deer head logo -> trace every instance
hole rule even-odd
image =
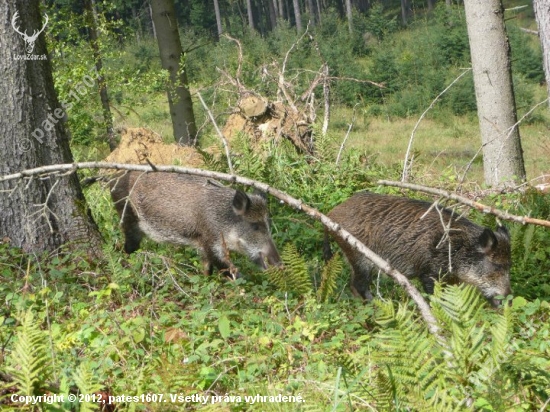
[[[26,50],[27,54],[32,54],[35,45],[35,41],[38,39],[39,34],[43,32],[48,22],[48,17],[45,13],[45,23],[40,31],[35,31],[32,36],[28,36],[25,32],[21,32],[16,26],[16,22],[19,16],[18,11],[13,15],[12,22],[12,26],[16,32],[22,36],[26,44]]]

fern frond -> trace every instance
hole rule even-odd
[[[393,302],[377,303],[378,309],[376,322],[385,328],[374,339],[375,349],[372,355],[372,361],[380,367],[377,378],[378,386],[376,392],[378,397],[386,402],[391,399],[393,408],[401,408],[405,405],[414,406],[414,410],[425,410],[432,402],[426,397],[426,393],[433,393],[444,384],[444,377],[442,360],[443,354],[435,339],[428,333],[425,325],[416,318],[414,311],[404,305],[400,305],[396,312]]]
[[[343,263],[341,258],[339,254],[335,254],[325,265],[323,268],[321,276],[321,282],[318,290],[317,291],[317,298],[320,303],[326,302],[333,294],[336,288],[336,282],[339,275],[343,269]]]
[[[51,377],[51,359],[48,350],[48,341],[46,333],[40,329],[39,324],[34,321],[33,311],[29,310],[21,315],[21,326],[18,327],[15,337],[16,341],[12,353],[8,356],[7,370],[13,379],[13,384],[17,387],[19,394],[27,396],[31,396],[41,394],[40,390]]]
[[[312,291],[312,284],[305,260],[299,253],[295,245],[288,243],[283,249],[281,256],[284,266],[268,269],[267,274],[271,282],[279,289],[283,291],[299,294],[305,294]]]
[[[472,285],[463,285],[449,286],[443,291],[440,286],[436,287],[432,301],[434,315],[446,325],[446,329],[451,331],[448,343],[452,356],[449,360],[450,364],[449,373],[464,383],[472,373],[480,368],[488,351],[486,327],[482,319],[481,314],[485,304],[480,294]]]
[[[92,395],[98,392],[102,389],[102,385],[99,382],[94,371],[89,362],[84,362],[79,365],[77,369],[73,374],[73,379],[81,394],[86,395]],[[80,408],[80,412],[90,412],[99,410],[99,404],[96,402],[84,402],[79,403]]]

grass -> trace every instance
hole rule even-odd
[[[412,149],[415,156],[414,174],[423,181],[437,181],[443,173],[447,177],[454,176],[458,179],[463,175],[465,168],[480,148],[481,142],[477,117],[471,115],[467,116],[440,116],[435,119],[428,117],[423,119],[416,130]],[[371,118],[357,114],[345,146],[347,150],[354,149],[364,150],[377,161],[387,166],[403,163],[409,140],[419,117],[386,119],[381,117]],[[531,124],[523,123],[520,127],[526,172],[528,181],[550,171],[550,139],[547,122],[537,122]],[[331,132],[340,145],[346,135],[350,123],[353,117],[353,109],[340,107],[333,112]],[[473,163],[466,176],[466,181],[483,184],[483,166],[480,156]],[[546,108],[539,108],[543,112]]]

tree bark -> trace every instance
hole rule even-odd
[[[278,1],[278,8],[279,18],[283,20],[285,19],[284,6],[284,0],[275,0],[273,1]]]
[[[303,29],[301,18],[301,14],[299,0],[293,0],[293,5],[295,17],[295,22],[298,34],[302,33]]]
[[[182,61],[183,54],[175,12],[174,0],[151,0],[153,17],[161,59],[162,67],[169,72],[169,84],[167,93],[175,140],[181,145],[191,145],[196,137],[197,132],[191,96],[188,86],[188,80],[186,71]]]
[[[247,10],[248,20],[248,24],[251,31],[254,31],[255,29],[254,21],[253,12],[252,0],[246,0]]]
[[[407,0],[401,0],[401,12],[402,22],[404,26],[406,26],[408,22],[409,6],[409,1]]]
[[[37,37],[32,57],[39,56],[37,60],[28,60],[23,37],[10,25],[14,15],[18,12],[18,23],[22,33],[32,33],[43,26],[39,9],[39,0],[8,0],[0,2],[0,53],[0,83],[3,91],[0,95],[0,105],[2,112],[0,119],[0,176],[34,167],[73,162],[69,146],[69,138],[63,122],[74,102],[65,101],[60,104],[56,96],[50,63],[47,59],[46,41],[43,33]],[[76,174],[68,176],[51,176],[47,178],[30,178],[14,182],[0,182],[0,239],[8,239],[12,245],[29,252],[52,251],[69,242],[88,243],[92,255],[100,255],[100,234],[88,211]],[[74,92],[75,99],[81,98]],[[74,79],[76,83],[82,79]]]
[[[86,20],[88,25],[89,35],[89,39],[94,58],[96,70],[98,74],[98,85],[104,120],[108,145],[111,152],[116,149],[116,143],[113,125],[112,114],[110,108],[110,101],[108,95],[107,85],[103,74],[102,61],[98,38],[97,21],[97,12],[96,12],[94,0],[85,0],[84,5],[87,13]]]
[[[277,14],[275,6],[277,5],[276,1],[268,0],[263,0],[267,2],[267,5],[269,16],[270,31],[275,29],[277,25]]]
[[[220,9],[219,4],[219,0],[214,0],[215,18],[216,18],[217,30],[218,40],[221,35],[222,35],[223,31],[223,27],[222,26]]]
[[[314,26],[316,23],[317,22],[315,5],[314,4],[313,0],[307,0],[307,4],[308,10],[310,17],[310,23]]]
[[[526,176],[523,160],[523,154],[518,126],[511,72],[510,48],[505,28],[501,0],[466,0],[464,3],[471,54],[478,115],[483,146],[484,173],[485,183],[491,186],[506,185],[525,180]]]
[[[541,44],[543,63],[545,75],[549,98],[549,106],[550,104],[550,2],[547,0],[534,0],[533,5],[538,28],[538,32]]]
[[[353,23],[352,8],[352,4],[351,0],[345,0],[346,16],[348,23],[348,27],[350,35],[351,34],[353,33]]]

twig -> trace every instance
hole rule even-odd
[[[356,113],[356,108],[359,103],[354,104],[352,120],[351,123],[347,126],[349,126],[346,134],[343,140],[338,153],[337,156],[335,164],[338,166],[343,149],[348,138],[352,128],[355,121]]]
[[[540,106],[546,103],[549,99],[548,98],[538,103],[534,106],[527,112],[513,125],[508,129],[508,133],[505,139],[509,139],[513,132],[520,123],[535,110]],[[491,143],[499,137],[495,137],[493,140],[483,143],[467,165],[463,174],[459,181],[461,185],[465,181],[466,175],[469,170],[475,159],[479,154],[485,146]],[[502,151],[503,145],[501,145],[501,150],[496,158],[499,158]]]
[[[285,82],[284,74],[285,72],[288,59],[291,52],[302,40],[307,34],[309,30],[309,22],[304,32],[297,41],[292,44],[292,45],[287,51],[283,60],[282,67],[280,71],[279,69],[278,84],[279,88],[284,95],[288,103],[294,112],[298,111],[293,99],[291,99],[286,89]]]
[[[324,113],[322,129],[322,135],[325,136],[327,132],[330,118],[330,82],[328,79],[329,68],[326,63],[323,68],[323,73],[325,77],[323,83],[324,108]]]
[[[222,36],[226,38],[231,41],[235,42],[237,46],[238,50],[238,63],[237,70],[235,76],[235,81],[238,87],[239,91],[240,91],[245,88],[244,87],[240,82],[242,70],[243,54],[242,50],[242,46],[239,40],[236,39],[225,33]],[[231,79],[231,77],[227,75],[228,78]]]
[[[536,30],[533,30],[521,27],[519,29],[522,31],[527,33],[530,34],[538,36],[539,34],[540,33]]]
[[[415,133],[420,123],[427,113],[428,111],[432,109],[435,104],[443,94],[447,92],[455,83],[467,73],[471,70],[471,68],[467,68],[456,78],[433,100],[429,106],[422,114],[415,125],[411,134],[406,152],[404,161],[402,177],[401,181],[404,182],[408,180],[409,171],[412,167],[412,158],[409,162],[409,157],[413,142]]]
[[[231,174],[234,174],[234,171],[231,160],[229,146],[227,141],[217,124],[213,115],[204,101],[200,92],[196,92],[197,95],[200,101],[207,113],[215,129],[223,144],[227,159],[229,169]]]
[[[524,224],[533,224],[548,227],[550,227],[550,221],[523,216],[514,215],[500,210],[471,200],[462,196],[440,189],[433,188],[420,185],[401,182],[383,180],[379,180],[376,184],[387,186],[400,187],[408,189],[432,194],[453,200],[485,213],[491,214],[499,218]]]

